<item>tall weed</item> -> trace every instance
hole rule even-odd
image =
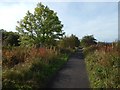
[[[114,48],[110,47],[109,50],[103,49],[104,47],[103,48],[101,47],[95,50],[93,51],[95,52],[89,52],[86,56],[85,60],[87,65],[88,74],[89,74],[90,83],[92,88],[120,88],[120,72],[119,74],[120,68],[120,52],[117,50],[118,48],[117,44],[116,46],[112,47]]]
[[[13,88],[18,89],[24,90],[28,89],[33,90],[33,88],[36,89],[46,87],[47,83],[55,72],[67,61],[68,56],[61,54],[57,51],[52,49],[42,48],[28,48],[18,47],[10,50],[6,49],[3,49],[3,73],[2,71],[3,77],[2,76],[3,85],[3,89]],[[14,62],[18,61],[17,62],[17,63]],[[16,58],[13,58],[14,57]]]

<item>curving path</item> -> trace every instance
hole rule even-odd
[[[59,71],[58,72],[54,78],[49,85],[49,88],[89,88],[89,82],[87,73],[85,63],[83,58],[82,49],[80,49],[73,55],[72,55],[67,63],[68,64],[65,64],[63,68]]]

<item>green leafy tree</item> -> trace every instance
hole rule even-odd
[[[72,42],[71,43],[73,47],[78,47],[80,45],[80,41],[79,41],[78,37],[72,34],[70,37],[72,40]]]
[[[89,46],[97,44],[96,39],[92,36],[94,35],[87,35],[89,36],[85,36],[81,39],[81,43],[80,41],[82,47],[89,47]]]
[[[72,34],[70,37],[66,37],[66,35],[59,43],[59,47],[64,48],[72,48],[72,49],[79,46],[80,42],[78,38],[77,36],[76,38],[76,36]]]
[[[55,41],[61,38],[64,34],[64,32],[62,30],[63,25],[62,25],[60,20],[59,19],[57,15],[57,13],[53,12],[55,11],[49,9],[48,7],[43,5],[42,3],[38,3],[36,9],[35,7],[34,12],[33,14],[28,11],[26,14],[26,15],[22,20],[18,21],[19,26],[16,26],[16,30],[20,33],[21,37],[20,39],[22,44],[25,45],[38,45],[36,46],[45,45],[51,45],[55,44]]]
[[[15,32],[8,32],[2,29],[0,30],[2,33],[2,42],[3,46],[9,46],[7,45],[14,46],[19,46],[19,41],[20,43],[19,38],[19,34],[18,34]]]

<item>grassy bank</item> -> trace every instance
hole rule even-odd
[[[57,50],[42,48],[37,49],[35,48],[27,48],[16,47],[18,48],[13,48],[9,50],[10,49],[3,49],[3,75],[2,79],[3,83],[3,89],[13,88],[15,89],[24,90],[28,89],[31,90],[41,88],[45,88],[47,84],[47,83],[51,78],[63,64],[67,62],[68,58],[68,55],[66,54],[62,54],[57,51]]]
[[[90,81],[91,88],[120,88],[120,72],[119,74],[120,68],[120,51],[119,51],[120,49],[118,44],[114,45],[116,46],[109,47],[109,49],[105,49],[102,45],[102,47],[94,47],[94,46],[84,49],[85,59],[87,69],[89,77],[89,81]]]

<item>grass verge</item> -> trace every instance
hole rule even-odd
[[[101,50],[97,50],[89,51],[89,53],[87,49],[86,52],[87,50],[87,55],[85,52],[86,56],[85,54],[85,60],[88,73],[89,77],[90,84],[91,88],[120,88],[120,72],[119,74],[120,68],[120,53],[118,51],[112,50],[110,52],[106,52]]]
[[[46,86],[49,81],[52,77],[64,63],[66,63],[68,59],[68,55],[66,54],[56,54],[50,50],[50,51],[51,52],[47,53],[48,54],[50,55],[46,57],[44,57],[45,52],[44,54],[43,51],[41,52],[43,53],[39,54],[43,56],[38,57],[35,53],[35,57],[29,58],[29,60],[26,60],[25,58],[24,62],[20,63],[17,64],[12,67],[7,68],[3,68],[2,74],[3,74],[2,80],[3,86],[3,90],[8,90],[8,88],[12,88],[18,90],[18,89],[21,90],[30,90],[42,88],[46,88]],[[4,65],[8,66],[6,65],[11,66],[7,64],[5,64]],[[34,55],[33,52],[32,55]],[[9,62],[11,62],[10,60]],[[47,51],[48,52],[49,50]]]

